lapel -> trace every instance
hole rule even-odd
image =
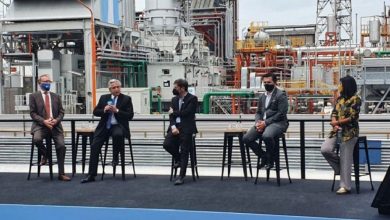
[[[268,106],[266,106],[266,109],[268,109],[275,97],[277,92],[277,89],[276,86],[271,96],[270,100],[268,104]]]
[[[175,96],[173,100],[173,104],[172,102],[173,106],[173,109],[178,111],[179,109],[179,96]]]
[[[42,109],[42,115],[41,113],[42,118],[43,117],[45,117],[46,113],[44,105],[45,106],[44,98],[43,100],[42,94],[39,90],[36,94],[37,106],[38,108],[40,108],[36,110],[39,112],[41,112],[39,109],[40,109]],[[41,106],[43,107],[40,107]]]
[[[55,95],[54,97],[53,93],[49,92],[51,101],[51,110],[54,118],[56,114],[55,114],[57,111],[56,106],[58,105],[57,103],[57,99],[55,99]]]
[[[116,106],[119,110],[119,108],[123,99],[123,95],[121,94],[119,94],[117,98]]]
[[[182,109],[186,108],[185,107],[188,103],[190,97],[190,93],[186,93],[188,94],[183,98],[183,102],[181,108]]]
[[[267,106],[266,105],[266,94],[265,92],[262,96],[261,102],[262,102],[263,109],[265,110]]]

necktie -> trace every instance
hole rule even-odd
[[[112,112],[110,112],[109,115],[106,125],[106,128],[109,129],[111,128],[112,124],[112,117],[114,117],[114,113]],[[115,104],[116,97],[113,97],[115,98],[109,100],[107,103],[109,105],[115,105],[116,103]]]
[[[51,115],[50,104],[50,102],[48,92],[45,92],[45,113],[46,111],[45,119],[49,119]]]

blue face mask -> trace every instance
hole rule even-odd
[[[42,83],[41,85],[41,89],[44,91],[49,91],[51,86],[51,84],[49,83]]]

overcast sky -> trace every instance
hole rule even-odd
[[[269,25],[316,24],[316,20],[317,0],[239,0],[239,33],[245,27],[247,27],[251,21],[268,21]],[[357,12],[360,21],[360,16],[365,16],[380,15],[383,11],[385,1],[387,5],[390,5],[390,0],[352,0],[353,18],[353,23],[355,26],[355,15]],[[145,6],[145,0],[136,0],[136,9],[142,11]],[[353,28],[354,32],[355,28]]]

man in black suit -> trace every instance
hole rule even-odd
[[[262,77],[262,81],[265,88],[266,92],[259,97],[256,115],[255,116],[255,126],[251,127],[244,136],[243,139],[244,143],[251,148],[256,155],[261,157],[261,161],[260,168],[265,166],[268,170],[274,166],[274,156],[275,150],[280,150],[275,148],[277,137],[287,130],[289,124],[287,119],[288,105],[288,101],[286,93],[276,87],[277,79],[276,75],[273,73],[268,73]],[[266,148],[266,152],[263,151],[255,141],[259,138],[264,141]]]
[[[121,81],[112,78],[108,83],[110,94],[108,94],[101,96],[99,101],[93,112],[94,116],[102,117],[95,131],[93,141],[91,145],[91,150],[88,176],[80,182],[85,183],[94,181],[97,174],[98,163],[102,145],[111,135],[113,140],[113,163],[118,163],[118,152],[124,148],[124,138],[130,136],[129,122],[134,116],[132,101],[130,97],[121,93]]]
[[[47,161],[46,151],[47,150],[43,143],[43,139],[49,136],[53,138],[56,150],[58,167],[58,179],[62,181],[70,181],[69,177],[65,175],[64,164],[66,148],[64,142],[63,128],[61,122],[64,116],[64,111],[60,96],[50,91],[52,81],[50,79],[49,75],[45,74],[40,76],[38,80],[40,91],[37,92],[30,95],[29,99],[30,115],[33,120],[31,131],[33,134],[33,143],[36,145],[42,156],[41,165],[45,165]]]
[[[175,162],[174,166],[176,168],[180,167],[180,172],[179,176],[175,182],[175,185],[179,185],[183,184],[188,162],[189,152],[192,146],[192,138],[193,134],[197,133],[197,129],[195,121],[195,115],[198,103],[198,98],[188,92],[188,82],[183,79],[177,79],[174,83],[173,95],[176,95],[172,98],[171,105],[169,112],[170,119],[170,123],[163,146],[165,150],[173,156]]]

